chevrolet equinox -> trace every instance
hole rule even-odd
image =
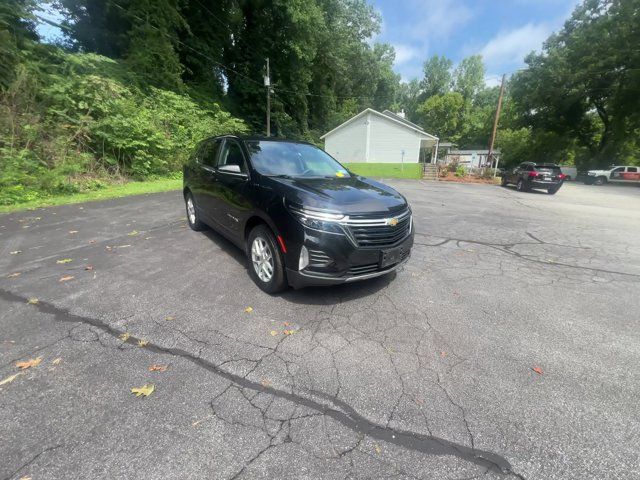
[[[408,260],[413,242],[412,212],[405,198],[393,189],[381,183],[353,174],[324,151],[310,144],[269,138],[226,136],[205,139],[197,147],[184,167],[184,195],[189,226],[197,231],[210,226],[245,251],[248,261],[248,270],[255,283],[265,292],[274,293],[291,286],[297,288],[313,285],[331,285],[377,277],[394,271]]]

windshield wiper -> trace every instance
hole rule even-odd
[[[292,179],[293,177],[287,174],[273,174],[269,175],[266,175],[267,177],[278,178],[288,179]]]

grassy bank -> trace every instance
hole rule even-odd
[[[0,213],[6,213],[21,210],[37,208],[58,205],[78,203],[90,201],[103,200],[121,197],[174,190],[182,188],[182,178],[162,178],[160,179],[137,182],[131,182],[120,184],[112,184],[98,190],[75,194],[47,197],[23,203],[8,205],[0,205]]]
[[[395,163],[345,163],[345,166],[351,171],[360,175],[371,177],[398,178],[410,178],[419,179],[422,175],[422,164],[412,163],[405,163],[404,165]]]

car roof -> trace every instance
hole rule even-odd
[[[269,137],[258,135],[250,134],[246,135],[228,134],[226,135],[221,135],[210,137],[208,138],[235,138],[242,141],[270,141],[292,143],[301,144],[305,144],[310,145],[309,142],[279,137]]]

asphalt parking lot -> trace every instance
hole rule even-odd
[[[556,195],[518,192],[496,186],[390,181],[413,205],[417,236],[411,260],[397,275],[346,286],[300,290],[273,297],[265,295],[249,280],[241,252],[213,232],[197,233],[186,228],[180,192],[175,192],[0,215],[0,381],[14,377],[0,386],[0,479],[127,478],[165,479],[170,478],[413,478],[640,479],[640,189],[567,185]],[[151,384],[156,388],[150,396],[137,398],[129,389]],[[41,364],[20,371],[15,363],[38,358]]]

